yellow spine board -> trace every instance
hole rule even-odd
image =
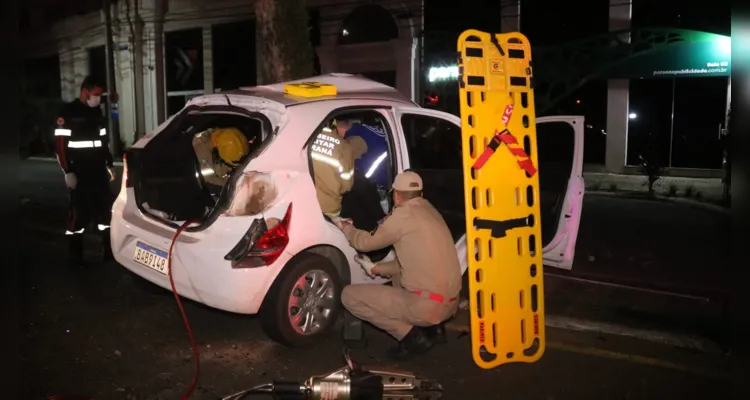
[[[518,165],[526,158],[511,154],[521,148],[529,155],[533,166],[537,165],[534,101],[532,86],[531,49],[527,38],[519,33],[493,34],[468,29],[458,38],[460,107],[461,113],[465,204],[467,219],[467,244],[473,359],[479,367],[487,369],[514,362],[534,362],[543,356],[545,345],[542,254],[538,172],[531,175]],[[504,131],[503,116],[509,103],[514,106],[507,127],[519,145],[501,144],[483,166],[476,171],[473,166],[497,132]],[[485,228],[475,229],[476,220],[485,221],[525,221],[525,226],[508,228],[503,237]]]

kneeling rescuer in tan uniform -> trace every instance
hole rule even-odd
[[[442,323],[455,314],[462,282],[459,262],[451,234],[442,216],[422,195],[422,180],[415,172],[407,171],[398,175],[393,184],[394,210],[373,232],[361,231],[344,221],[338,223],[352,246],[359,251],[366,252],[393,245],[396,253],[396,259],[374,265],[366,256],[358,256],[357,260],[370,276],[378,275],[392,278],[393,286],[363,284],[356,284],[345,287],[342,294],[342,303],[353,315],[384,330],[400,342],[392,355],[398,359],[414,354],[426,353],[435,343],[436,337],[444,334]]]

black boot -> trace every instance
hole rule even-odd
[[[446,335],[445,324],[442,323],[426,328],[426,332],[427,336],[431,338],[435,344],[445,344],[447,341]]]
[[[69,258],[70,266],[75,269],[83,269],[85,265],[83,254],[83,236],[80,234],[75,234],[70,236],[69,241]]]
[[[391,358],[398,360],[403,360],[415,355],[420,355],[429,351],[435,344],[431,338],[427,336],[424,328],[414,326],[400,342],[398,346],[392,350],[390,354]]]
[[[363,322],[347,310],[345,310],[344,317],[344,323],[343,334],[344,344],[347,348],[354,349],[367,348],[367,340],[364,335]]]

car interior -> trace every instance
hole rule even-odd
[[[465,215],[463,185],[463,166],[461,144],[462,138],[460,128],[452,123],[439,118],[416,114],[403,114],[400,122],[404,131],[410,163],[410,169],[419,174],[423,181],[424,187],[423,195],[441,214],[445,220],[452,234],[454,241],[459,239],[465,232]]]
[[[193,219],[203,219],[214,207],[225,188],[234,169],[243,167],[250,156],[260,147],[264,135],[261,121],[243,115],[226,113],[200,113],[196,112],[174,121],[165,131],[155,137],[138,155],[138,167],[137,198],[141,206],[151,213],[173,221],[183,221]],[[220,128],[237,128],[248,142],[248,152],[239,162],[240,167],[235,167],[223,162],[215,150],[211,148],[211,133]],[[217,172],[221,173],[222,177],[217,177]],[[129,158],[129,169],[132,162]]]
[[[340,216],[344,218],[351,218],[355,226],[360,229],[371,230],[377,227],[378,220],[384,218],[392,206],[392,199],[387,194],[390,189],[390,183],[385,187],[379,187],[374,180],[366,177],[366,172],[356,167],[354,188],[342,197],[342,206]],[[390,129],[381,113],[374,110],[357,110],[338,113],[323,125],[335,131],[334,121],[348,120],[352,125],[363,124],[387,132],[386,136],[390,138]],[[388,142],[388,156],[380,166],[388,169],[389,182],[393,181],[395,168],[393,164],[392,147]],[[385,257],[392,247],[367,253],[373,261],[377,261]],[[362,179],[367,181],[366,185],[361,185]],[[369,149],[365,155],[374,150]],[[324,215],[327,220],[331,219]],[[311,147],[308,151],[312,151]]]
[[[548,122],[537,124],[537,151],[540,194],[540,209],[542,224],[542,247],[550,243],[556,234],[573,166],[575,147],[575,132],[573,127],[565,122]]]

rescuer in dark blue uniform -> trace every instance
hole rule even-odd
[[[66,234],[69,239],[69,250],[71,266],[80,267],[84,266],[83,251],[83,232],[88,229],[97,229],[101,235],[104,248],[104,261],[112,260],[109,229],[111,217],[111,207],[113,198],[109,184],[114,180],[113,165],[113,158],[109,150],[109,141],[104,119],[100,107],[100,99],[104,88],[88,76],[81,85],[79,98],[62,106],[56,122],[55,136],[58,162],[65,175],[65,182],[69,191],[70,205]]]
[[[345,120],[338,123],[337,128],[346,132],[344,138],[348,139],[353,136],[360,136],[366,143],[368,150],[361,158],[355,161],[355,168],[361,171],[369,179],[370,179],[381,189],[387,188],[389,184],[388,157],[388,146],[385,132],[373,126],[362,124],[353,124]]]

